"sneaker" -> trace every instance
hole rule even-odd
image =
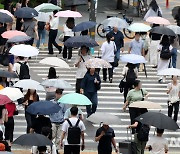
[[[69,62],[71,62],[71,59],[66,60]]]
[[[162,83],[162,79],[159,79],[158,82],[161,83]]]
[[[110,80],[110,83],[112,83],[112,77]]]

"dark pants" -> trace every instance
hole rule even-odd
[[[177,56],[177,48],[173,48],[171,51],[172,56],[170,57],[172,57],[171,62],[172,60],[172,67],[175,68],[176,68]]]
[[[56,41],[55,42],[57,36],[58,30],[54,30],[50,29],[49,33],[49,37],[48,46],[49,54],[53,54],[53,44],[59,51],[60,53],[62,49],[62,47],[57,44]]]
[[[16,30],[21,31],[22,24],[21,20],[23,19],[21,18],[17,18],[16,23]]]
[[[76,93],[80,93],[81,83],[82,79],[76,79]]]
[[[71,47],[67,47],[64,45],[64,49],[63,49],[63,58],[68,58],[68,59],[71,59],[72,58],[72,48]],[[64,36],[64,43],[67,39],[71,38],[69,36]],[[68,51],[68,53],[67,52]],[[68,54],[68,55],[67,55]]]
[[[128,93],[132,88],[133,90],[133,84],[127,83],[126,81],[124,88],[124,104],[126,102],[126,98]]]
[[[14,126],[14,118],[12,117],[8,117],[8,121],[4,123],[5,129],[5,140],[10,140],[8,141],[13,142],[13,138]]]
[[[32,46],[34,42],[34,38],[31,38],[31,40],[25,42],[25,44],[30,45]]]
[[[78,145],[65,145],[64,148],[64,154],[80,154],[80,146]]]
[[[112,147],[111,150],[108,150],[100,149],[98,146],[98,154],[112,154]]]
[[[112,68],[108,68],[109,80],[113,78],[113,70],[114,62],[110,62],[110,63],[112,66]],[[103,80],[106,81],[107,79],[107,68],[103,68]]]
[[[27,127],[26,132],[29,133],[30,133],[30,128],[32,128],[32,122],[35,121],[35,116],[30,114],[29,113],[25,111],[25,118],[27,123]]]
[[[173,107],[174,109],[174,118],[173,118],[176,123],[177,121],[179,109],[179,100],[178,102],[171,104],[168,103],[168,116],[171,117],[172,117]]]
[[[135,118],[139,116],[139,112],[138,108],[129,108],[129,112],[130,116],[131,124],[134,124],[135,122]],[[132,134],[135,134],[135,130],[133,127],[132,132]]]
[[[92,102],[92,106],[90,105],[86,106],[87,116],[87,117],[96,112],[98,102],[97,97],[97,92],[86,92],[84,93],[86,97],[88,97],[91,102]]]

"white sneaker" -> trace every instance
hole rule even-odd
[[[71,59],[68,59],[68,62],[71,62]]]

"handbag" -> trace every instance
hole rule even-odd
[[[126,84],[125,77],[124,75],[124,78],[120,81],[119,85],[120,91],[121,94],[124,90],[125,84]]]
[[[46,23],[45,28],[47,31],[50,31],[50,23]]]
[[[18,115],[19,113],[20,112],[16,109],[14,112],[14,115]]]

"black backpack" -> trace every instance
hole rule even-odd
[[[164,60],[167,60],[171,58],[171,53],[169,49],[169,46],[163,46],[160,54],[160,58]]]
[[[79,125],[80,119],[78,119],[74,127],[68,118],[67,121],[69,124],[68,133],[67,138],[68,144],[80,144],[81,134],[81,130],[78,125]]]
[[[135,81],[137,77],[136,76],[136,72],[135,74],[134,69],[130,68],[129,68],[126,75],[126,82],[129,84],[134,84]]]
[[[137,132],[137,137],[139,141],[148,141],[149,139],[149,135],[150,127],[148,125],[142,124],[138,133]]]
[[[22,63],[20,62],[16,62],[20,64],[20,68],[19,77],[20,80],[25,79],[30,79],[29,68],[27,64],[27,62]]]

